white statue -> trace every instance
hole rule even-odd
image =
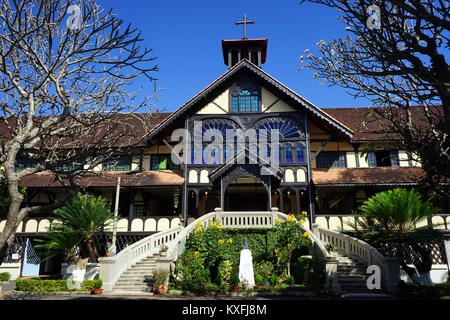
[[[239,277],[239,278],[241,282],[249,286],[253,286],[255,285],[253,268],[252,257],[251,251],[248,248],[247,240],[248,239],[244,238],[244,248],[245,249],[241,250],[240,256]]]

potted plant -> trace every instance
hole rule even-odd
[[[153,279],[155,288],[157,293],[162,295],[166,294],[166,293],[168,289],[167,282],[170,272],[167,270],[161,269],[157,269],[153,271]]]
[[[161,244],[160,251],[160,256],[167,256],[167,252],[168,248],[167,246],[163,244],[162,246]]]
[[[101,279],[99,279],[95,281],[93,289],[91,290],[91,294],[102,294],[103,290],[101,287],[102,287],[103,283]]]

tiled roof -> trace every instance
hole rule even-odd
[[[172,113],[160,113],[119,113],[111,116],[105,127],[100,124],[93,128],[92,135],[89,135],[82,139],[77,139],[76,135],[72,136],[68,136],[60,141],[59,146],[67,148],[71,148],[81,143],[83,147],[89,145],[97,145],[100,139],[113,135],[121,138],[114,141],[116,147],[139,146],[144,146],[143,140],[147,134],[151,130],[160,123]],[[11,117],[6,120],[0,118],[0,139],[5,142],[11,139],[11,130],[15,130],[15,119]],[[34,122],[35,126],[39,126],[44,121],[49,118],[48,116],[34,117]],[[52,145],[52,140],[46,140],[45,145]]]
[[[192,98],[152,129],[149,133],[149,138],[155,135],[176,119],[186,112],[193,105],[215,88],[238,72],[240,70],[246,68],[286,95],[290,98],[304,106],[311,116],[313,118],[321,122],[331,130],[339,134],[350,138],[352,134],[351,130],[342,123],[338,121],[322,110],[286,86],[246,59],[243,59],[231,68]]]
[[[380,120],[373,117],[365,117],[366,113],[370,110],[366,107],[362,107],[358,108],[320,108],[325,112],[338,121],[350,128],[354,133],[354,134],[351,140],[356,141],[364,141],[397,140],[401,138],[396,134],[386,134],[380,133],[383,128],[385,131],[388,126],[387,121]],[[422,107],[411,107],[412,122],[415,124],[416,129],[422,121],[424,129],[429,127],[426,118]],[[439,117],[444,109],[439,106],[430,106],[429,109],[432,116]],[[397,116],[402,116],[406,119],[403,109],[396,109],[392,108],[391,111],[398,112]],[[360,125],[364,120],[366,126]]]
[[[419,179],[423,177],[424,173],[420,167],[378,167],[374,168],[339,168],[317,169],[312,169],[312,179],[315,185],[362,185],[369,184],[373,185],[380,184],[411,184],[418,183]]]
[[[99,173],[88,172],[81,178],[76,179],[77,183],[84,187],[115,187],[117,182],[117,177],[121,178],[120,186],[125,187],[141,187],[164,186],[179,186],[184,183],[184,179],[179,171],[165,170],[147,170],[149,171],[135,172],[122,171],[120,172],[97,172]],[[55,180],[55,175],[47,173],[40,173],[26,176],[21,181],[21,185],[25,187],[42,187],[46,188],[57,187],[62,187],[62,184],[57,180]]]

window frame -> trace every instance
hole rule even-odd
[[[331,168],[347,168],[346,152],[344,151],[323,151],[319,153],[319,154],[316,158],[316,168],[322,168],[326,169]],[[334,159],[330,166],[329,165],[325,166],[324,167],[323,162],[328,161],[330,161],[330,158],[326,159],[322,159],[327,156],[331,157],[330,156],[333,154],[338,155],[338,160]],[[343,166],[338,164],[343,163]]]
[[[246,114],[257,113],[261,112],[262,99],[261,98],[261,87],[248,82],[242,82],[237,84],[230,88],[229,97],[230,97],[229,102],[229,109],[230,113],[236,114],[240,114],[242,113]],[[246,110],[241,107],[241,97],[246,97],[241,95],[246,90],[250,92],[250,102],[249,106],[250,110]],[[238,101],[238,110],[236,111],[234,107],[235,106],[234,101],[236,97]],[[257,100],[257,106],[258,107],[254,108],[254,101],[255,97]]]
[[[117,156],[113,156],[108,159],[104,160],[102,164],[103,171],[131,171],[132,169],[132,163],[133,163],[131,155],[119,155]],[[113,166],[109,163],[116,161],[118,162]],[[124,164],[124,159],[126,159],[128,163]],[[128,164],[129,164],[129,169],[126,168],[128,168]]]

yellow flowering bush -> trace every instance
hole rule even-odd
[[[275,227],[277,234],[277,247],[274,251],[277,258],[278,264],[282,267],[286,268],[287,274],[289,276],[291,275],[290,268],[294,252],[299,250],[306,249],[312,244],[309,238],[309,233],[302,228],[302,224],[304,221],[304,214],[296,218],[292,213],[287,216],[286,220],[276,224]]]

